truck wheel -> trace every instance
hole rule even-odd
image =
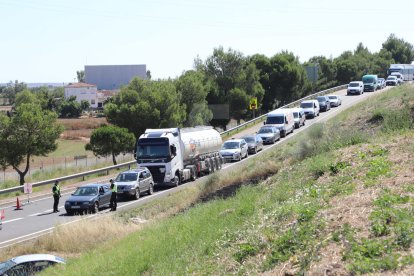
[[[213,173],[216,169],[216,163],[214,159],[210,159],[210,163],[212,170]]]
[[[218,170],[220,170],[222,167],[222,163],[220,158],[216,158],[216,161]]]
[[[178,187],[181,183],[181,179],[178,172],[177,172],[174,179],[175,183],[175,186]]]
[[[193,171],[191,175],[191,180],[194,181],[197,179],[197,172],[195,171]]]
[[[134,199],[137,200],[140,198],[140,192],[139,187],[135,190],[135,194],[133,196]]]

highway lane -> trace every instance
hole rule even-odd
[[[64,225],[70,223],[74,223],[82,219],[89,219],[98,217],[107,214],[109,210],[103,210],[96,214],[79,216],[67,216],[63,206],[65,201],[74,190],[68,190],[63,194],[59,205],[60,213],[52,213],[53,200],[51,196],[32,200],[30,204],[23,206],[23,210],[14,210],[14,206],[9,206],[5,208],[6,212],[6,218],[3,222],[3,230],[0,231],[0,248],[2,248],[46,234],[53,230],[58,225]],[[353,105],[363,100],[389,90],[387,88],[380,91],[365,93],[360,96],[346,96],[346,89],[333,93],[342,96],[342,106],[334,108],[327,112],[320,113],[320,116],[307,121],[305,126],[296,130],[285,138],[273,145],[265,146],[263,152],[288,140],[295,135],[303,131],[315,123],[319,122],[323,122],[334,116],[344,109]],[[200,182],[205,181],[206,177],[202,177],[193,182],[185,183],[176,188],[156,191],[152,196],[145,196],[136,201],[121,201],[118,205],[119,210],[134,208],[157,198],[161,198],[185,188],[191,185],[196,185]],[[225,164],[221,170],[226,170],[243,163],[250,158],[254,158],[255,155],[250,155],[249,157],[240,162]],[[235,136],[240,137],[246,134],[255,132],[263,125],[257,125],[243,131]]]

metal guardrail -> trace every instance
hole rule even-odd
[[[132,164],[136,164],[136,161],[130,161],[124,163],[99,169],[84,172],[66,176],[53,179],[46,180],[38,182],[32,184],[32,187],[37,187],[53,183],[57,180],[60,181],[68,180],[76,178],[84,177],[90,175],[106,171],[108,175],[110,170],[119,168],[127,166],[130,168]],[[279,108],[287,108],[291,107],[304,100],[309,99],[316,96],[328,94],[342,89],[347,87],[347,85],[342,85],[328,89],[312,94],[293,102]],[[240,125],[220,133],[221,136],[228,135],[232,132],[236,131],[245,127],[251,124],[255,124],[259,121],[263,119],[267,116],[267,113],[256,118],[246,122]],[[4,194],[19,191],[23,191],[23,186],[16,186],[18,187],[13,187],[1,190],[0,189],[0,194]]]
[[[54,183],[56,180],[60,181],[71,180],[69,179],[79,178],[94,174],[103,172],[107,172],[109,175],[109,171],[115,169],[123,167],[128,166],[130,170],[131,165],[136,163],[135,159],[134,161],[131,161],[116,165],[93,170],[75,174],[70,175],[52,179],[42,181],[38,182],[32,184],[32,187],[37,187],[45,185]],[[18,187],[13,187],[1,190],[0,189],[0,194],[4,194],[19,191],[23,191],[23,186],[16,186]]]
[[[347,87],[347,83],[343,85],[324,90],[307,96],[278,108],[278,109],[291,107],[299,103],[304,100],[306,100],[312,98],[316,96],[328,94],[345,88]],[[268,112],[256,118],[239,125],[235,127],[220,133],[223,137],[223,135],[227,135],[234,131],[236,131],[247,126],[251,124],[254,124],[259,121],[263,119],[267,116]]]

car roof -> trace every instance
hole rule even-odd
[[[245,135],[241,138],[243,139],[252,137],[253,138],[257,136],[256,134],[248,134],[250,135]]]
[[[299,112],[304,110],[304,109],[299,107],[297,108],[292,108],[292,111],[295,112]]]
[[[142,167],[142,168],[133,169],[124,171],[119,174],[126,173],[138,173],[143,171],[147,171],[148,169],[146,167]]]
[[[233,141],[234,142],[241,142],[245,140],[243,139],[231,139],[224,142],[224,143]]]
[[[304,101],[300,102],[302,103],[312,103],[316,101],[317,100],[306,100]]]
[[[93,183],[88,183],[90,184],[87,184],[79,186],[80,187],[98,187],[103,186],[108,184]]]
[[[327,95],[327,97],[340,97],[337,95]]]
[[[27,262],[38,261],[50,261],[60,263],[65,263],[65,261],[64,259],[53,255],[47,254],[30,254],[28,255],[24,255],[12,258],[11,260],[15,263],[18,264]]]

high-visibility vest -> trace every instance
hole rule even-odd
[[[111,190],[113,193],[117,193],[117,185],[115,184],[110,185],[112,186]]]
[[[61,186],[57,185],[53,187],[53,194],[57,196],[60,195],[60,187]]]

